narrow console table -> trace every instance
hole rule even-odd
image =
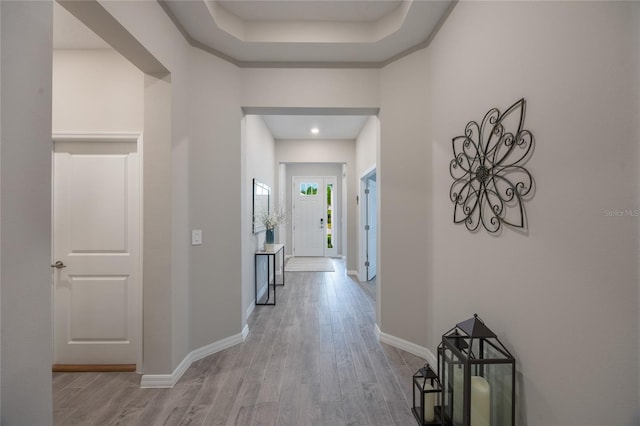
[[[273,250],[260,250],[255,253],[254,269],[255,303],[257,305],[276,305],[276,286],[284,286],[285,274],[284,244],[275,244]],[[267,284],[266,297],[258,298],[258,258],[262,256],[267,256]],[[276,283],[276,257],[279,253],[281,254],[282,266],[281,270],[282,278],[282,283]],[[270,288],[273,285],[273,296],[271,299]],[[271,283],[271,271],[273,271],[273,283]]]

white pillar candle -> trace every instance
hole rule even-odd
[[[431,392],[424,394],[423,418],[423,421],[428,422],[433,422],[435,418],[434,407],[435,403],[434,398],[435,393]],[[432,390],[433,388],[429,383],[425,383],[424,390]]]
[[[485,378],[480,376],[471,376],[471,411],[470,415],[471,419],[470,424],[472,426],[490,426],[491,422],[490,411],[490,388],[489,384]]]

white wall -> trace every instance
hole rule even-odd
[[[1,424],[6,425],[52,425],[51,363],[52,359],[51,301],[51,136],[52,2],[1,2],[0,60],[2,67],[0,86],[1,93],[0,178],[2,183],[0,194],[1,203],[0,224],[2,231],[0,242],[1,258],[1,321],[3,325],[1,337]]]
[[[426,346],[429,306],[424,303],[430,300],[427,284],[428,275],[432,269],[431,247],[433,240],[430,230],[431,187],[430,156],[425,131],[429,126],[429,113],[427,106],[425,51],[422,50],[384,68],[381,73],[380,146],[377,167],[379,217],[377,280],[378,290],[378,325],[382,332],[422,346]],[[399,312],[411,312],[411,315],[398,315]]]
[[[191,247],[190,258],[190,310],[191,346],[192,350],[240,333],[244,325],[244,316],[242,298],[242,219],[244,215],[240,207],[246,194],[251,188],[246,186],[242,169],[241,122],[242,116],[237,100],[239,88],[237,68],[209,54],[197,49],[190,49],[188,114],[189,161],[187,165],[189,201],[190,227],[203,230],[203,245]]]
[[[240,102],[242,106],[261,107],[310,107],[314,108],[325,107],[332,107],[375,108],[379,106],[379,70],[365,69],[280,69],[273,68],[265,69],[254,69],[247,68],[239,70],[242,82],[240,94]]]
[[[243,175],[246,189],[243,193],[244,213],[242,220],[242,237],[243,241],[242,264],[242,284],[243,316],[246,322],[246,313],[253,309],[255,298],[255,267],[254,256],[256,251],[264,245],[265,231],[254,234],[252,229],[253,211],[253,178],[271,187],[270,202],[270,208],[273,212],[277,205],[277,197],[275,173],[275,142],[261,116],[253,115],[248,115],[243,118],[243,161],[244,171]],[[262,284],[258,289],[258,293],[264,290],[266,283],[266,277],[267,257],[260,255],[258,267],[259,276],[258,283]]]
[[[341,233],[346,230],[347,240],[347,248],[339,247],[340,252],[347,257],[347,270],[355,270],[357,258],[356,223],[356,206],[355,199],[356,189],[355,162],[355,140],[304,140],[300,141],[294,140],[276,140],[276,164],[287,163],[287,188],[286,195],[290,206],[291,199],[290,180],[293,175],[291,169],[294,163],[346,163],[347,185],[346,191],[347,201],[346,206],[340,206],[341,210],[346,208],[346,216],[347,220],[346,227],[341,225]],[[287,253],[291,254],[292,241],[291,223],[287,229]],[[337,182],[341,182],[342,176],[342,170],[336,169]],[[319,175],[313,173],[309,175]]]
[[[2,390],[2,379],[1,381],[2,373],[2,340],[0,337],[0,423],[2,418]],[[0,136],[1,134],[2,112],[1,103],[0,101]],[[0,330],[1,328],[1,297],[2,293],[0,284]],[[0,66],[0,100],[1,98],[2,89],[1,78],[1,64]],[[2,34],[2,28],[1,21],[2,9],[0,6],[0,34]],[[2,262],[1,251],[1,242],[0,245],[0,278],[1,276],[1,266]],[[0,243],[2,240],[2,233],[1,229],[2,225],[2,221],[0,219]],[[0,145],[0,177],[1,175],[1,153],[2,155],[1,143]],[[0,45],[0,65],[1,63],[1,50],[2,50]],[[0,198],[0,212],[1,210],[1,196]]]
[[[69,50],[54,50],[53,59],[53,132],[142,132],[144,124],[144,74],[114,50],[108,49],[71,49]]]
[[[161,373],[171,368],[179,359],[175,352],[185,353],[188,341],[184,309],[178,309],[184,301],[187,288],[184,282],[188,282],[188,270],[180,276],[182,285],[176,286],[173,278],[183,264],[182,251],[172,250],[177,241],[173,235],[176,231],[171,225],[179,222],[179,212],[184,216],[184,211],[172,208],[175,194],[183,195],[184,191],[179,191],[176,169],[173,164],[181,161],[184,157],[172,151],[172,90],[171,75],[166,75],[159,78],[145,73],[144,80],[145,89],[144,93],[143,204],[143,371],[148,374],[153,373]]]
[[[638,209],[638,71],[633,49],[638,3],[562,2],[477,3],[460,1],[429,48],[384,68],[382,82],[382,223],[382,330],[435,350],[443,331],[477,312],[513,352],[519,364],[519,425],[569,425],[638,424],[638,220],[634,217],[607,217],[606,210]],[[525,234],[507,229],[499,236],[489,236],[484,230],[475,235],[452,223],[453,205],[449,202],[451,138],[462,133],[469,120],[480,120],[490,107],[505,109],[522,96],[528,100],[525,125],[536,137],[536,150],[528,166],[536,181],[537,193],[526,206],[530,230]],[[402,226],[391,224],[392,206],[399,202],[421,213],[405,214]],[[409,298],[428,301],[409,323],[393,312],[414,311]],[[407,255],[418,262],[420,269],[399,258]],[[394,277],[393,289],[384,283]],[[404,240],[412,230],[415,237]],[[404,109],[405,115],[392,113]]]
[[[379,140],[379,120],[377,116],[372,116],[367,119],[356,140],[355,148],[356,150],[356,174],[359,179],[369,170],[376,165],[376,160],[377,148]]]
[[[633,58],[635,62],[635,70],[636,81],[635,86],[640,93],[640,25],[635,24],[634,27],[634,32],[633,39],[635,43],[635,54]],[[640,94],[636,99],[635,113],[636,131],[639,136],[640,134]],[[640,22],[640,8],[635,7],[632,16],[635,22]],[[640,369],[640,325],[638,328],[638,347],[637,351],[638,355],[638,369]],[[637,312],[640,317],[640,288],[638,291],[638,303]],[[636,192],[636,195],[640,201],[640,184],[639,182]],[[637,242],[640,247],[640,227],[638,227]],[[637,164],[640,164],[640,149],[638,149],[638,153]],[[638,386],[640,390],[640,372],[638,375]],[[640,262],[638,262],[638,274],[640,277]],[[640,409],[639,407],[637,416],[640,418]]]

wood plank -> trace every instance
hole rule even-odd
[[[416,421],[410,409],[410,405],[405,401],[390,401],[386,403],[390,413],[393,420],[394,424],[399,425],[407,425],[416,424]]]
[[[278,402],[262,402],[257,404],[254,409],[254,415],[253,420],[251,424],[256,425],[275,426],[277,421],[278,413]]]
[[[321,424],[320,393],[320,383],[312,383],[310,384],[301,384],[300,390],[299,415],[297,425],[316,425]]]
[[[300,400],[300,391],[301,387],[300,380],[300,371],[292,370],[287,370],[282,379],[277,422],[276,424],[280,426],[298,426],[297,419],[299,418]]]
[[[378,383],[364,383],[362,387],[367,414],[369,417],[369,425],[376,425],[385,426],[387,425],[394,424],[390,413],[384,400],[382,392]]]
[[[336,361],[334,353],[320,353],[320,373],[321,395],[321,401],[324,402],[340,401],[341,395]]]
[[[203,422],[207,414],[210,407],[209,405],[192,405],[186,409],[182,417],[179,422],[174,424],[182,426],[193,425],[201,425]],[[172,422],[167,424],[173,424]]]
[[[260,389],[257,400],[259,403],[266,402],[277,402],[280,398],[280,387],[284,372],[284,367],[286,359],[286,356],[281,354],[273,354],[270,358],[267,367],[264,378],[260,385]]]
[[[346,426],[347,424],[345,417],[344,407],[342,402],[320,402],[321,424],[325,426]]]
[[[344,419],[347,424],[352,425],[367,425],[369,424],[366,412],[366,406],[361,385],[357,378],[357,374],[353,365],[348,358],[343,358],[342,362],[338,362],[338,373],[340,385],[341,397],[343,403],[344,413]]]
[[[400,387],[398,378],[394,374],[386,358],[379,347],[378,350],[368,354],[376,374],[377,379],[377,383],[379,383],[385,401],[401,401],[406,399],[404,393]]]
[[[226,421],[235,403],[235,400],[243,381],[245,370],[235,369],[229,372],[212,405],[216,409],[210,409],[203,423],[207,425],[221,425],[226,424]]]
[[[258,396],[260,390],[260,386],[256,382],[244,380],[236,397],[233,407],[227,417],[226,422],[227,424],[238,425],[250,425],[253,417],[254,409]]]
[[[120,409],[113,410],[113,414],[109,422],[104,424],[111,426],[121,426],[130,425],[149,424],[152,419],[158,417],[162,409],[162,404],[168,397],[171,391],[167,389],[142,389],[138,388],[130,392],[129,396],[130,400]],[[55,424],[64,424],[59,422]]]
[[[69,417],[64,420],[64,425],[82,425],[93,424],[97,412],[98,414],[100,408],[110,401],[117,389],[116,377],[113,375],[119,373],[109,373],[99,377],[95,382],[96,386],[88,387],[83,394],[79,394],[75,402],[76,409]]]

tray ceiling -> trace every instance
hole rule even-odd
[[[295,66],[380,67],[415,50],[426,46],[454,5],[456,1],[396,0],[225,0],[161,0],[160,3],[191,44],[223,57],[239,66]]]

